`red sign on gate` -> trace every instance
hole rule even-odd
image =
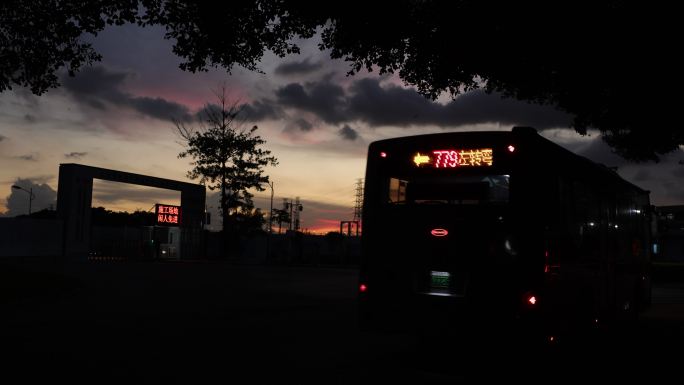
[[[175,226],[179,226],[181,223],[181,206],[176,206],[161,204],[156,204],[155,207],[156,225]]]

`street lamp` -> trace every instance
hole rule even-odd
[[[269,216],[269,234],[273,233],[272,232],[272,222],[273,206],[274,186],[274,182],[270,181],[268,183],[271,189],[270,209]]]
[[[272,223],[273,207],[272,209],[273,204],[274,186],[274,182],[270,181],[269,180],[268,184],[271,189],[270,211],[269,212],[269,230],[267,238],[267,244],[266,257],[267,263],[270,259],[271,252],[270,250],[270,246],[272,234]]]
[[[32,187],[28,190],[25,189],[17,185],[12,185],[11,188],[21,190],[28,193],[29,195],[29,208],[28,213],[30,217],[31,214],[32,200],[33,200],[35,196],[34,195],[32,192]]]

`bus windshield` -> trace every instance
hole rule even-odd
[[[509,175],[460,175],[456,176],[434,177],[398,178],[391,177],[389,181],[388,198],[388,204],[440,204],[463,205],[498,204],[507,203],[509,199]]]

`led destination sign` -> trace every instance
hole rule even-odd
[[[434,150],[430,153],[421,154],[420,152],[413,157],[413,161],[417,167],[451,168],[464,167],[487,167],[493,165],[493,152],[491,148],[483,148],[481,149],[456,149]]]
[[[156,221],[157,225],[176,226],[180,225],[181,221],[181,206],[176,206],[161,204],[155,204],[155,211]]]

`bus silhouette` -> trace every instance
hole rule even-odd
[[[382,140],[369,144],[362,223],[363,231],[359,289],[359,321],[363,329],[389,329],[424,326],[428,328],[488,326],[494,328],[511,326],[547,340],[588,328],[610,327],[632,321],[650,304],[650,229],[651,209],[648,192],[624,180],[613,170],[570,152],[537,134],[532,127],[515,127],[512,131],[443,133]]]

